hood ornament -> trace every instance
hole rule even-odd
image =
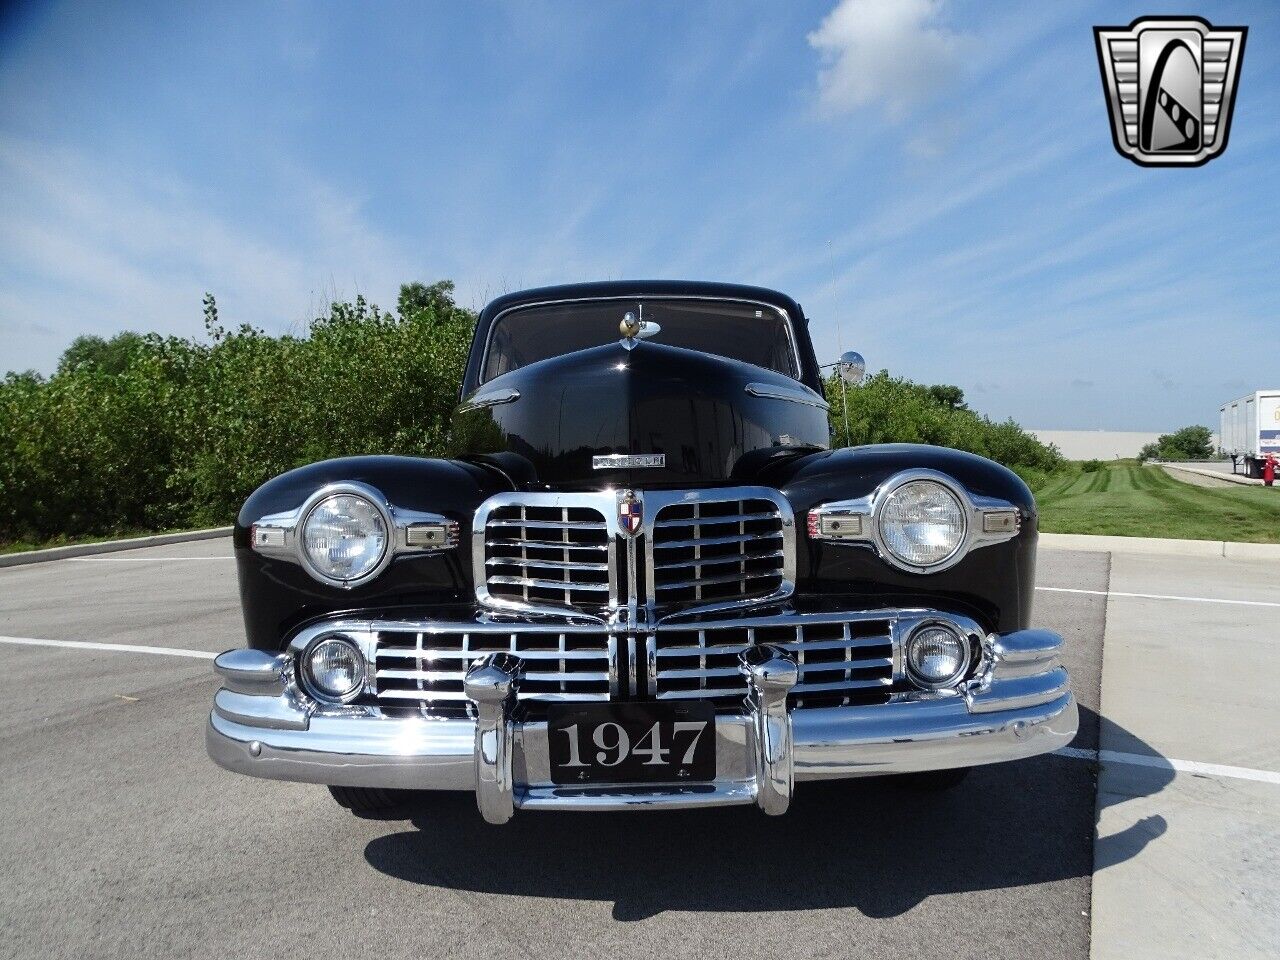
[[[622,345],[629,350],[634,347],[636,339],[646,339],[652,337],[661,331],[660,325],[655,322],[642,319],[643,308],[641,306],[641,316],[628,310],[619,324],[619,330],[623,337]]]

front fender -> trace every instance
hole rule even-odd
[[[1014,472],[986,458],[948,448],[910,444],[887,444],[819,452],[785,463],[770,472],[769,481],[780,488],[794,509],[797,520],[797,591],[809,594],[840,594],[862,596],[877,604],[915,606],[925,605],[967,612],[986,627],[1003,633],[1029,627],[1035,583],[1037,516],[1033,495]],[[974,549],[952,568],[931,575],[905,572],[881,560],[871,545],[810,540],[804,522],[809,510],[825,502],[867,496],[893,475],[914,468],[932,469],[953,477],[972,494],[1006,500],[1019,509],[1020,533],[1011,540]]]
[[[298,468],[267,481],[248,498],[237,518],[233,535],[242,605],[249,646],[266,650],[280,650],[287,635],[303,624],[326,614],[372,606],[387,607],[455,602],[472,598],[470,536],[471,519],[482,500],[509,487],[498,472],[458,461],[390,456],[366,456],[328,460]],[[250,527],[262,517],[297,509],[315,490],[338,481],[359,481],[379,490],[395,507],[440,514],[459,523],[461,534],[458,546],[442,553],[400,556],[381,574],[368,583],[349,589],[322,584],[294,562],[257,553],[250,545]]]

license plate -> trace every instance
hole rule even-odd
[[[549,750],[552,781],[557,784],[642,783],[670,783],[710,781],[716,777],[714,705],[707,703],[655,703],[557,704],[548,707]]]

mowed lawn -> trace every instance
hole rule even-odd
[[[1262,486],[1200,487],[1177,481],[1158,466],[1145,467],[1133,461],[1119,461],[1093,473],[1075,473],[1051,478],[1035,492],[1040,514],[1039,530],[1047,532],[1280,543],[1280,486],[1268,488]]]

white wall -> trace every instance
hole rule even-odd
[[[1156,432],[1081,431],[1061,430],[1036,430],[1030,431],[1042,442],[1055,444],[1066,458],[1073,460],[1135,458],[1146,444],[1155,442],[1161,434]]]

